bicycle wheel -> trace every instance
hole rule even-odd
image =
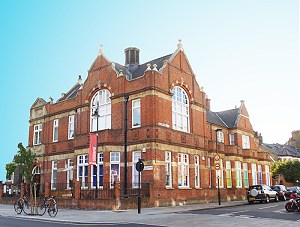
[[[47,205],[44,203],[42,203],[38,205],[37,210],[38,215],[42,216],[43,215],[44,215],[47,209]]]
[[[33,209],[32,205],[28,202],[26,202],[28,203],[24,202],[23,209],[24,213],[28,215],[32,214],[32,209]]]
[[[48,208],[48,213],[51,217],[55,217],[57,215],[58,209],[56,204],[50,204]]]
[[[23,203],[22,199],[18,199],[14,204],[14,209],[18,215],[19,214],[22,212],[23,208]]]

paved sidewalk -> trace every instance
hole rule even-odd
[[[83,210],[63,209],[59,209],[57,216],[53,218],[46,213],[44,216],[26,215],[22,212],[19,216],[14,210],[13,205],[8,205],[0,204],[0,216],[5,216],[22,218],[35,219],[63,222],[72,223],[131,223],[150,224],[162,226],[167,226],[161,223],[168,223],[168,226],[171,226],[170,221],[172,217],[183,211],[203,209],[213,209],[221,207],[235,206],[244,205],[248,202],[245,201],[233,201],[229,202],[222,202],[221,206],[217,203],[199,204],[188,205],[169,207],[147,208],[142,208],[140,214],[138,214],[137,209],[122,210],[116,211]],[[178,223],[178,226],[187,226],[185,223]],[[173,226],[177,226],[175,222]],[[166,222],[162,221],[166,219]]]

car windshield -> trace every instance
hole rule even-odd
[[[298,188],[294,187],[293,187],[286,188],[290,191],[294,191]]]

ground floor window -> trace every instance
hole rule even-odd
[[[257,183],[257,175],[256,164],[254,163],[251,164],[252,170],[252,185],[256,185]]]
[[[52,167],[51,182],[51,188],[52,190],[56,190],[57,178],[57,161],[52,161]]]
[[[179,153],[178,156],[178,187],[189,187],[189,155],[187,154],[183,154]]]
[[[200,187],[200,160],[198,155],[196,155],[194,156],[195,170],[195,187],[198,188]]]
[[[165,160],[166,176],[166,187],[172,187],[172,153],[168,151],[166,151],[165,154]]]
[[[247,163],[243,163],[243,167],[244,179],[244,187],[247,188],[249,187],[248,172],[248,164]]]
[[[226,161],[226,180],[227,188],[232,188],[232,183],[231,168],[231,163],[230,161]]]
[[[265,169],[266,183],[268,185],[270,185],[270,169],[268,165],[265,165]]]
[[[219,162],[220,166],[220,169],[218,170],[216,170],[216,187],[219,185],[220,188],[223,188],[224,187],[223,172],[223,162],[221,158]]]
[[[139,186],[139,173],[136,169],[136,164],[139,160],[141,157],[141,152],[139,151],[135,151],[137,152],[133,152],[132,159],[133,159],[132,162],[132,187],[134,188],[138,188]]]
[[[73,187],[73,170],[74,164],[72,159],[67,159],[67,189],[69,189]]]
[[[114,182],[120,180],[120,152],[111,152],[110,155],[110,185],[112,189],[114,186]]]
[[[96,188],[96,184],[98,188],[102,188],[103,186],[103,173],[104,175],[103,166],[104,162],[103,161],[103,154],[102,152],[97,154],[97,158],[96,165],[93,165],[92,168],[92,187],[95,188]]]
[[[79,155],[77,158],[77,179],[81,184],[81,188],[86,188],[88,185],[88,155]]]
[[[242,186],[242,176],[241,163],[240,161],[236,161],[235,163],[236,173],[236,186],[237,188],[241,188]]]

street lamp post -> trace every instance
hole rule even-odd
[[[220,173],[217,177],[217,181],[218,195],[218,204],[221,205],[220,189]],[[219,128],[215,130],[216,132],[216,154],[219,158],[218,147],[218,132],[223,130],[220,128]]]
[[[94,118],[96,115],[96,177],[95,184],[96,182],[95,198],[98,198],[98,125],[99,109],[99,101],[97,101],[96,108],[94,111],[93,116]]]

